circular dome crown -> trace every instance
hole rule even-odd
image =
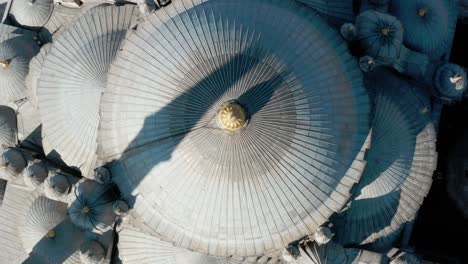
[[[95,240],[86,240],[80,247],[80,258],[82,263],[85,264],[100,264],[104,262],[105,256],[106,256],[104,247],[97,241]]]
[[[23,170],[23,175],[25,183],[25,184],[31,188],[35,188],[43,183],[47,177],[49,173],[47,168],[45,164],[42,162],[30,162],[28,166]]]
[[[357,39],[365,50],[368,55],[386,62],[390,62],[394,60],[398,57],[403,41],[403,28],[401,23],[397,18],[387,14],[372,10],[361,13],[356,19]]]
[[[113,179],[126,196],[136,188],[139,192],[134,209],[159,234],[176,245],[215,255],[261,255],[268,251],[281,249],[291,242],[313,232],[347,201],[352,183],[359,179],[363,165],[357,158],[368,132],[368,97],[362,84],[361,73],[342,38],[317,15],[293,1],[248,0],[195,2],[199,5],[192,6],[192,1],[179,1],[151,15],[129,35],[111,68],[107,88],[102,99],[99,143],[102,156],[109,160],[120,158],[111,169]],[[227,102],[236,102],[246,113],[234,116],[247,120],[235,130],[226,129],[217,122],[218,115]]]
[[[16,0],[12,2],[10,13],[16,22],[23,26],[34,27],[42,27],[49,19],[52,13],[54,6],[53,0]]]
[[[16,115],[15,111],[11,108],[4,106],[0,105],[0,150],[4,150],[10,147],[14,147],[17,142],[17,124]]]
[[[102,185],[90,180],[85,181],[80,183],[75,192],[75,200],[69,205],[68,212],[74,224],[85,230],[91,230],[95,229],[102,230],[106,229],[112,225],[115,219],[115,215],[113,211],[113,194],[109,186]]]
[[[434,77],[434,85],[441,96],[456,100],[461,100],[467,86],[467,75],[465,69],[458,65],[447,63],[440,66],[436,71]]]
[[[451,0],[393,0],[391,5],[390,12],[400,19],[405,29],[404,42],[406,46],[416,51],[422,52],[427,54],[434,58],[440,59],[443,54],[449,52],[454,34],[458,12],[456,2]]]
[[[437,155],[435,147],[436,137],[435,130],[426,108],[419,99],[418,90],[405,81],[387,71],[380,71],[374,76],[375,80],[371,85],[375,93],[375,104],[371,143],[371,148],[366,154],[367,164],[360,181],[355,188],[350,208],[338,215],[335,221],[336,233],[335,239],[341,244],[346,246],[370,243],[384,237],[398,238],[392,235],[398,231],[404,223],[413,220],[431,186],[433,173],[437,163]],[[383,239],[378,243],[388,242]]]
[[[20,174],[26,166],[26,161],[21,152],[17,149],[9,148],[1,153],[0,158],[0,174],[1,178],[5,178],[7,180],[14,180],[18,174]]]
[[[25,253],[30,253],[38,242],[44,239],[56,239],[58,235],[56,228],[66,217],[66,210],[67,206],[66,204],[49,199],[43,196],[38,196],[30,205],[23,223],[21,223],[21,227],[19,228],[19,232]]]
[[[71,185],[68,179],[64,174],[58,173],[54,173],[47,178],[47,183],[44,188],[45,193],[48,198],[56,200],[61,200],[65,197],[70,193]]]
[[[7,34],[0,36],[0,97],[9,101],[15,101],[27,97],[27,90],[25,84],[25,79],[27,75],[29,66],[29,62],[34,55],[40,50],[32,36],[28,35],[21,36],[15,35]]]
[[[99,119],[99,109],[100,97],[106,83],[106,77],[109,66],[119,49],[121,42],[135,15],[135,7],[127,5],[122,7],[110,6],[99,6],[90,10],[75,21],[56,38],[43,65],[40,77],[37,84],[37,93],[42,124],[43,138],[49,143],[44,146],[46,154],[55,151],[68,166],[78,167],[85,177],[92,177],[92,171],[96,162],[96,147],[97,130]]]

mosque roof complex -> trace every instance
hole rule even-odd
[[[433,103],[449,103],[461,100],[465,94],[467,74],[463,68],[448,61],[458,12],[457,5],[448,0],[363,0],[359,5],[353,0],[154,0],[108,1],[13,0],[7,20],[0,29],[0,263],[125,263],[186,264],[359,263],[419,263],[420,259],[404,248],[395,250],[406,226],[414,220],[432,184],[432,176],[437,164],[436,146],[438,115]]]

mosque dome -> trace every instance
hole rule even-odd
[[[28,27],[42,27],[49,19],[52,14],[54,6],[54,0],[16,0],[12,2],[10,10],[10,14],[18,24]]]
[[[17,124],[16,115],[15,111],[11,108],[6,106],[0,105],[0,150],[4,150],[10,147],[14,147],[17,142]]]
[[[444,97],[455,100],[461,100],[467,86],[467,74],[464,68],[455,64],[446,63],[438,67],[434,75],[434,85],[439,94]]]
[[[42,124],[43,139],[49,143],[43,147],[46,155],[54,151],[60,155],[60,159],[69,166],[79,168],[85,177],[92,177],[92,171],[95,167],[97,146],[96,142],[99,119],[99,106],[101,94],[106,84],[107,71],[119,48],[120,44],[136,14],[135,6],[126,5],[121,7],[111,6],[99,6],[91,9],[81,16],[55,38],[43,66],[37,85],[37,95]]]
[[[51,199],[62,201],[66,200],[66,198],[71,191],[72,186],[67,176],[61,173],[53,172],[52,172],[47,179],[46,183],[44,187],[45,196]]]
[[[443,59],[444,54],[448,56],[454,35],[458,13],[458,9],[456,1],[448,0],[392,0],[390,12],[400,20],[405,30],[404,42],[407,47],[416,51],[424,53],[436,59]]]
[[[12,148],[3,151],[0,156],[0,174],[1,178],[5,178],[7,180],[11,180],[15,179],[17,175],[21,173],[26,166],[26,161],[23,155],[20,150]]]
[[[66,217],[67,204],[49,199],[43,196],[38,196],[34,200],[27,210],[26,215],[19,229],[19,234],[23,243],[23,247],[26,253],[30,253],[38,242],[44,239],[55,239],[57,236],[57,230],[55,230],[56,226],[60,224]]]
[[[49,172],[47,167],[45,163],[43,162],[38,162],[34,161],[29,163],[27,167],[22,172],[25,184],[31,188],[35,188],[40,185],[45,181],[48,176]]]
[[[130,264],[148,263],[169,264],[241,264],[243,261],[228,260],[223,258],[210,256],[186,250],[175,246],[167,242],[161,240],[154,236],[142,231],[135,227],[127,224],[119,233],[119,245],[118,243],[119,257],[123,263]],[[277,264],[272,261],[267,263]],[[141,252],[145,252],[144,256]]]
[[[351,205],[334,219],[336,233],[335,238],[339,243],[345,246],[361,245],[376,242],[376,248],[389,243],[391,239],[396,239],[404,224],[414,219],[421,205],[431,186],[433,173],[436,168],[437,161],[435,129],[425,106],[420,101],[417,88],[387,71],[382,70],[375,73],[368,85],[373,89],[375,105],[373,115],[371,146],[366,155],[367,164],[360,181],[355,188]]]
[[[29,66],[29,62],[34,55],[40,50],[32,36],[28,35],[7,34],[0,36],[0,96],[1,98],[11,102],[27,97],[27,90],[25,84],[25,79],[27,75]]]
[[[400,21],[395,17],[387,14],[372,10],[361,13],[356,19],[355,25],[357,30],[357,38],[360,44],[367,54],[379,60],[386,62],[392,62],[398,58],[403,41],[403,34],[404,30]]]
[[[137,192],[134,210],[152,230],[175,245],[215,256],[261,256],[266,252],[280,250],[291,242],[315,231],[332,213],[341,209],[350,196],[349,189],[360,178],[364,165],[361,155],[369,128],[369,99],[363,86],[361,72],[340,35],[329,27],[318,15],[293,1],[240,0],[236,2],[222,0],[218,1],[196,1],[194,5],[178,1],[148,16],[127,38],[109,72],[107,87],[102,98],[99,143],[100,154],[105,161],[116,160],[110,171],[124,196]]]
[[[84,230],[91,230],[96,229],[102,231],[104,231],[112,225],[115,219],[115,215],[113,209],[113,204],[114,196],[112,190],[109,186],[99,184],[91,180],[87,180],[80,183],[75,190],[75,198],[71,204],[69,205],[68,212],[73,223]]]
[[[80,247],[80,258],[82,263],[85,264],[99,264],[104,263],[104,260],[106,255],[105,250],[101,243],[95,240],[86,240]]]

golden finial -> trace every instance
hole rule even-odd
[[[45,237],[48,238],[55,238],[56,234],[56,231],[55,230],[52,230],[48,231]]]
[[[420,17],[424,17],[428,10],[428,9],[429,8],[425,7],[423,8],[422,8],[418,10],[418,14]]]
[[[86,214],[90,212],[90,208],[86,206],[82,209],[82,212]]]
[[[382,34],[386,36],[388,36],[388,35],[390,31],[391,30],[387,27],[383,29],[382,30]]]
[[[245,125],[247,118],[246,111],[242,106],[234,102],[230,102],[226,104],[219,110],[217,119],[219,126],[223,129],[233,131],[241,129]]]
[[[10,62],[8,61],[1,61],[0,59],[0,64],[3,68],[7,68],[9,66]]]

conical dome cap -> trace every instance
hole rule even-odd
[[[74,224],[85,230],[90,230],[97,229],[102,231],[110,227],[113,223],[115,219],[115,215],[113,211],[113,207],[112,203],[114,198],[112,190],[107,185],[102,185],[90,180],[85,181],[80,183],[75,192],[75,200],[69,205],[68,212]]]
[[[31,188],[35,188],[40,185],[45,181],[48,176],[49,172],[47,167],[46,166],[43,162],[30,162],[26,168],[22,172],[25,184]]]
[[[25,79],[27,75],[29,66],[29,62],[34,55],[40,50],[32,36],[26,35],[21,36],[8,34],[0,36],[0,97],[5,100],[14,101],[27,97],[27,91],[25,83]]]
[[[129,225],[126,225],[123,230],[119,232],[119,240],[118,247],[119,257],[123,263],[130,264],[148,263],[169,264],[240,264],[241,262],[201,254],[177,247],[167,242],[162,241],[158,238]]]
[[[10,10],[10,14],[14,19],[18,23],[23,26],[32,27],[42,27],[49,19],[53,11],[54,5],[53,0],[16,0],[12,2]]]
[[[19,232],[23,245],[24,250],[28,253],[30,253],[36,244],[44,238],[51,239],[57,238],[57,230],[54,229],[66,218],[66,212],[67,204],[49,199],[43,196],[40,196],[35,198],[28,210],[19,230]]]
[[[50,145],[45,148],[46,155],[54,150],[59,154],[61,159],[69,166],[73,166],[79,168],[85,177],[91,176],[96,162],[97,134],[97,129],[99,122],[99,109],[100,97],[106,83],[107,70],[119,49],[121,42],[135,15],[135,7],[127,5],[122,7],[110,6],[99,6],[90,10],[78,19],[56,38],[44,64],[38,84],[37,94],[39,101],[39,107],[41,115],[43,135]]]
[[[449,0],[392,0],[390,12],[397,17],[402,23],[405,30],[404,38],[404,42],[407,47],[419,52],[422,52],[437,60],[444,59],[443,56],[448,58],[450,49],[452,45],[458,13],[458,8],[457,1]]]
[[[10,147],[14,147],[17,142],[17,125],[16,114],[14,110],[6,106],[0,105],[0,150],[4,150]]]
[[[111,68],[107,88],[102,100],[99,144],[102,156],[108,159],[122,158],[115,163],[124,166],[123,170],[111,169],[112,178],[121,176],[129,182],[119,186],[126,196],[137,188],[139,192],[135,209],[160,236],[179,246],[218,256],[241,255],[263,255],[265,251],[281,249],[291,242],[313,232],[347,201],[352,183],[359,179],[363,166],[358,157],[367,135],[369,106],[368,97],[362,83],[361,72],[348,52],[346,43],[317,15],[293,1],[248,0],[232,1],[223,0],[202,2],[178,1],[151,15],[127,39]]]
[[[370,243],[379,239],[388,241],[385,237],[398,238],[396,234],[401,228],[404,223],[413,220],[431,186],[433,173],[437,165],[436,140],[435,129],[425,107],[416,94],[418,90],[405,81],[387,71],[381,71],[375,74],[375,81],[370,84],[375,93],[374,99],[375,103],[371,147],[366,156],[367,164],[360,181],[356,187],[350,207],[336,218],[336,240],[344,245],[356,245]],[[388,243],[385,241],[379,241],[379,243]]]

